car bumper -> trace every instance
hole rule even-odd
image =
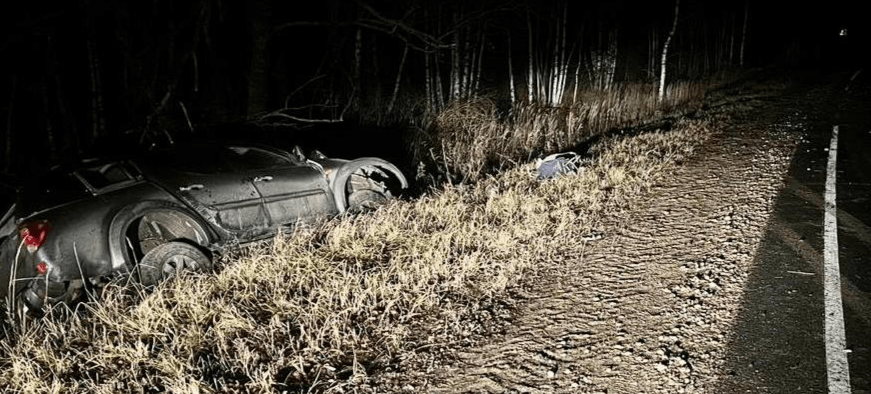
[[[41,314],[45,306],[60,303],[69,303],[79,298],[81,295],[83,287],[83,281],[79,279],[70,280],[62,282],[55,282],[42,277],[31,280],[23,291],[21,299],[30,314]]]

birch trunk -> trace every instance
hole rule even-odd
[[[531,22],[529,9],[527,7],[527,14],[528,40],[528,55],[529,59],[528,72],[527,84],[528,96],[528,103],[532,103],[534,100],[534,92],[535,88],[534,79],[534,66],[533,41],[532,26]]]
[[[679,8],[679,0],[675,0],[675,8],[674,19],[673,24],[665,43],[663,49],[661,60],[661,70],[659,91],[658,98],[660,102],[664,99],[666,82],[666,65],[668,48],[671,41],[674,35],[676,28],[678,20]]]
[[[508,66],[509,82],[510,98],[511,108],[513,109],[516,101],[515,88],[514,76],[512,62],[512,48],[510,32],[509,30],[508,37]]]
[[[577,94],[579,86],[579,75],[582,63],[580,58],[581,56],[579,51],[579,58],[574,75],[574,84],[572,98],[572,104],[574,105],[577,101]]]
[[[406,44],[403,51],[396,78],[391,98],[387,108],[388,113],[392,112],[395,103],[397,98],[401,82],[401,79],[403,72],[408,52],[408,45]]]
[[[460,58],[460,36],[459,29],[455,29],[453,35],[453,44],[451,49],[452,57],[450,80],[451,85],[450,94],[452,99],[457,99],[460,91]],[[456,10],[453,17],[454,24],[456,27],[459,18]]]

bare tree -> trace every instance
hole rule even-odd
[[[92,139],[96,139],[103,134],[105,127],[103,112],[103,99],[102,92],[101,71],[98,57],[93,39],[89,37],[87,43],[87,49],[90,77],[91,114],[92,128]]]
[[[673,24],[663,48],[661,60],[661,70],[658,98],[660,102],[664,99],[666,82],[666,68],[668,48],[676,30],[679,12],[679,4],[680,0],[675,0],[675,8]]]
[[[529,61],[527,77],[528,103],[532,103],[534,100],[534,63],[533,40],[533,32],[530,14],[529,5],[527,4],[526,16],[528,32],[528,59]]]
[[[612,30],[605,33],[600,25],[599,34],[598,45],[591,50],[587,68],[589,80],[595,89],[603,90],[607,90],[611,88],[616,70],[618,41],[617,40],[617,30]]]
[[[409,47],[406,43],[403,52],[397,73],[394,86],[393,92],[387,108],[387,113],[392,112],[395,103],[398,95],[402,76],[408,52]]]
[[[515,87],[514,75],[512,61],[512,57],[511,38],[510,31],[508,31],[508,68],[510,99],[511,107],[513,108],[516,102]]]
[[[529,62],[527,78],[528,102],[536,102],[546,105],[555,106],[561,103],[568,80],[569,67],[575,46],[572,46],[572,53],[567,53],[567,2],[563,2],[561,8],[554,9],[553,20],[553,29],[550,33],[542,32],[541,36],[554,38],[537,47],[533,45],[535,33],[530,15],[531,13],[527,8],[527,23],[529,43]]]

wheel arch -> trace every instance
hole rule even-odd
[[[167,242],[181,240],[196,245],[205,250],[219,239],[217,233],[195,213],[185,207],[166,201],[145,201],[125,207],[115,214],[109,228],[109,246],[113,269],[118,270],[133,267],[134,260],[127,242],[127,236],[136,229],[138,235],[138,226],[142,219],[149,215],[154,215],[156,221],[166,220],[170,218],[180,219],[185,225],[181,226],[172,226],[174,230],[171,239],[166,239]]]
[[[387,161],[379,158],[369,157],[365,157],[350,161],[344,164],[337,170],[336,174],[331,183],[331,188],[335,198],[336,206],[340,214],[345,212],[348,207],[348,196],[344,190],[351,175],[362,168],[369,167],[374,167],[380,170],[393,179],[399,186],[400,191],[407,189],[409,185],[405,177],[398,167]]]

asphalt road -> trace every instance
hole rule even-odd
[[[871,393],[871,77],[864,70],[848,85],[849,89],[842,91],[837,114],[837,121],[840,127],[837,168],[837,191],[839,254],[847,343],[851,382],[853,393]]]
[[[729,372],[741,384],[727,389],[737,392],[800,393],[828,393],[823,279],[824,261],[823,247],[826,169],[833,126],[839,125],[837,168],[837,213],[841,288],[852,393],[871,393],[871,198],[871,75],[860,74],[845,91],[846,77],[824,81],[812,81],[820,87],[781,102],[778,124],[800,127],[804,137],[792,161],[785,187],[780,194],[766,228],[764,239],[755,256],[736,330],[737,340],[729,351]]]

